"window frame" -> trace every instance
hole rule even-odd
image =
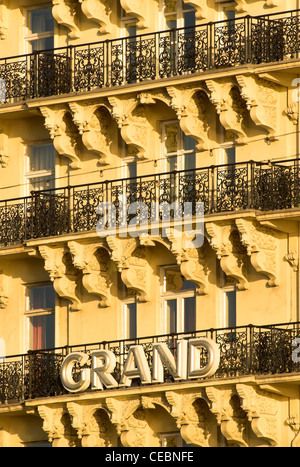
[[[24,168],[25,187],[26,195],[29,196],[32,191],[40,191],[38,190],[31,190],[30,187],[32,179],[37,178],[45,178],[50,177],[54,182],[54,187],[55,189],[56,167],[56,151],[53,145],[52,139],[47,141],[38,141],[27,143],[25,150],[25,170]],[[30,171],[30,166],[31,148],[34,147],[51,146],[49,145],[53,146],[54,170],[44,170]],[[50,186],[48,190],[51,190]]]
[[[36,5],[29,7],[24,8],[25,13],[24,16],[25,17],[24,22],[24,53],[34,53],[31,49],[30,42],[37,40],[40,40],[49,38],[53,38],[53,48],[55,48],[55,44],[56,24],[53,16],[53,22],[54,22],[52,31],[46,31],[42,33],[32,33],[30,29],[30,13],[35,10],[44,10],[48,9],[52,11],[52,5],[49,3],[46,4],[42,4]]]
[[[193,288],[185,290],[166,291],[166,276],[165,271],[171,269],[178,270],[178,265],[166,265],[160,267],[160,279],[161,301],[161,324],[162,334],[171,334],[168,330],[169,327],[167,309],[167,302],[171,300],[176,300],[177,304],[176,315],[176,328],[175,333],[189,333],[192,331],[185,331],[184,327],[185,323],[185,315],[184,300],[188,298],[194,298],[195,304],[195,331],[197,326],[197,318],[196,295],[197,297],[196,288],[196,283]]]
[[[170,120],[160,121],[161,148],[161,162],[160,173],[168,172],[166,171],[167,164],[167,159],[171,157],[176,159],[176,171],[180,171],[185,170],[185,156],[189,154],[195,154],[195,169],[196,167],[196,157],[197,153],[196,140],[195,141],[195,149],[186,150],[184,147],[184,139],[186,135],[184,133],[180,126],[178,119],[174,119]],[[167,151],[166,142],[167,138],[166,131],[167,125],[173,125],[174,123],[177,127],[177,151],[172,152],[168,153]],[[189,137],[193,140],[195,138]]]
[[[38,317],[53,315],[54,317],[54,346],[56,341],[56,305],[57,299],[53,285],[51,282],[39,282],[35,283],[25,284],[25,311],[24,315],[25,323],[25,345],[26,349],[32,350],[33,346],[32,337],[32,331],[33,327],[31,322],[31,318]],[[52,286],[54,295],[54,307],[46,308],[30,309],[30,291],[34,288],[45,287],[49,287]]]

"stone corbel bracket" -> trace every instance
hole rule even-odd
[[[100,307],[109,307],[111,303],[111,294],[110,290],[112,284],[111,277],[110,258],[108,252],[103,247],[103,243],[95,243],[83,244],[76,241],[72,241],[67,244],[72,255],[73,263],[76,268],[82,271],[82,284],[88,293],[98,296],[100,299]]]
[[[87,18],[87,19],[91,20],[95,22],[100,26],[99,33],[102,34],[106,34],[111,32],[110,14],[112,10],[110,4],[112,3],[108,0],[79,0],[79,4],[80,2],[82,11]]]
[[[206,223],[206,228],[209,239],[209,242],[217,257],[220,261],[220,266],[226,275],[235,279],[238,290],[247,290],[249,287],[249,283],[245,275],[246,273],[247,251],[240,241],[238,232],[235,226],[231,224]]]
[[[116,121],[120,130],[122,138],[129,147],[132,147],[139,159],[145,159],[149,157],[150,140],[151,134],[150,129],[150,125],[147,118],[146,108],[144,104],[140,104],[138,99],[135,97],[120,98],[116,97],[108,97],[108,100],[111,106],[111,115]]]
[[[206,388],[207,399],[212,413],[216,416],[218,424],[220,425],[221,432],[226,439],[229,445],[241,447],[248,447],[244,437],[248,421],[245,412],[241,408],[239,399],[235,392],[235,388],[221,389],[212,386]]]
[[[45,119],[45,127],[49,132],[55,148],[59,154],[71,160],[70,168],[76,169],[80,168],[81,164],[79,156],[79,137],[77,129],[73,121],[71,113],[69,109],[63,106],[54,106],[50,107],[42,106],[40,110]]]
[[[250,117],[257,126],[262,128],[267,132],[269,136],[275,136],[278,129],[279,117],[279,102],[276,84],[252,75],[238,75],[236,77],[242,97],[246,100],[248,110],[250,111]]]
[[[0,0],[0,40],[6,39],[8,34],[8,12],[6,4],[7,2],[4,0]]]
[[[77,126],[80,135],[82,135],[82,141],[84,145],[88,150],[96,153],[100,157],[99,162],[102,165],[107,165],[112,156],[110,148],[113,141],[111,134],[111,117],[109,111],[105,105],[95,104],[81,104],[73,102],[69,104],[71,110],[73,114],[73,118],[74,122]]]
[[[170,98],[171,106],[175,111],[179,120],[181,129],[186,135],[194,138],[197,142],[197,149],[202,151],[210,149],[211,143],[208,136],[210,127],[209,116],[210,115],[209,108],[210,103],[207,94],[203,88],[194,88],[188,87],[184,88],[169,86],[166,88]]]
[[[192,241],[183,234],[179,236],[175,234],[173,229],[170,229],[168,235],[168,239],[170,243],[170,250],[174,255],[178,264],[180,265],[180,271],[184,278],[193,282],[197,285],[197,293],[200,295],[205,295],[209,293],[209,283],[208,276],[210,272],[207,263],[207,257],[206,244],[199,248],[195,248]]]
[[[265,445],[278,446],[278,435],[279,431],[278,420],[278,414],[280,410],[280,403],[277,396],[273,395],[272,396],[265,391],[257,391],[253,386],[240,383],[236,385],[236,391],[240,398],[241,402],[241,406],[246,413],[252,429],[255,434]]]
[[[53,443],[53,447],[73,447],[76,445],[75,436],[75,432],[71,425],[71,419],[65,407],[53,407],[45,405],[39,405],[38,412],[43,421],[43,430],[47,433],[49,441]]]
[[[242,244],[246,247],[248,256],[250,257],[251,263],[257,272],[262,273],[268,276],[268,285],[274,287],[279,285],[279,239],[275,231],[270,228],[262,226],[256,221],[241,219],[236,219],[235,223],[239,231]]]
[[[207,80],[206,83],[207,87],[210,92],[210,100],[214,105],[219,115],[221,124],[226,130],[234,133],[236,139],[242,144],[247,137],[245,119],[247,109],[243,100],[235,84],[232,80],[221,79],[219,80]]]
[[[69,34],[70,39],[79,39],[80,35],[78,16],[79,6],[77,0],[52,0],[52,12],[53,16],[57,23],[62,25],[66,27],[70,31]]]
[[[149,13],[149,0],[120,0],[121,7],[123,8],[127,15],[131,16],[135,16],[138,20],[137,24],[138,28],[143,29],[148,27]]]
[[[207,2],[203,2],[203,0],[184,0],[184,4],[185,3],[188,5],[190,5],[195,8],[196,12],[196,18],[200,20],[203,19],[205,19],[207,16],[208,12]]]
[[[8,140],[8,136],[4,131],[0,130],[0,165],[2,168],[6,168],[8,164],[9,158]]]
[[[108,236],[106,241],[110,250],[111,258],[116,264],[118,269],[121,274],[121,279],[128,288],[135,291],[138,295],[140,302],[148,302],[151,298],[151,280],[152,272],[149,264],[146,258],[145,249],[144,247],[139,245],[139,242],[136,238],[124,239]]]
[[[78,276],[78,270],[76,270],[72,263],[71,255],[67,248],[63,246],[48,246],[44,245],[39,247],[39,251],[45,262],[44,269],[48,272],[53,285],[54,289],[59,296],[71,302],[70,311],[77,311],[81,310],[81,302],[77,296],[76,292]]]

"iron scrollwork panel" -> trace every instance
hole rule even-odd
[[[184,31],[179,31],[177,38],[177,70],[178,74],[191,73],[208,70],[208,29],[206,27],[202,29],[190,28]]]
[[[74,53],[74,87],[75,91],[88,91],[92,89],[104,87],[105,81],[105,49],[104,43],[96,47],[89,47],[81,49],[76,46]]]
[[[74,191],[73,196],[73,212],[72,227],[74,232],[81,231],[87,231],[92,230],[96,228],[99,217],[97,208],[103,203],[104,199],[104,190],[103,186],[99,186],[101,187],[82,190]]]
[[[246,166],[238,167],[240,166],[229,166],[226,168],[217,169],[217,178],[216,195],[215,206],[217,212],[244,209],[248,206],[249,198],[248,167]]]
[[[16,62],[7,62],[0,64],[0,103],[5,103],[23,100],[27,98],[29,90],[28,74],[27,66],[27,62],[26,57],[25,59],[14,61]]]
[[[244,22],[228,21],[227,23],[215,26],[214,31],[214,67],[228,66],[232,66],[246,63],[246,35],[245,24]]]
[[[152,37],[144,39],[140,36],[129,38],[126,41],[126,82],[130,83],[147,79],[154,79],[156,75],[156,44],[155,37]]]

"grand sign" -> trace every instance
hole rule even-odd
[[[118,381],[113,376],[117,363],[116,356],[112,351],[103,349],[92,351],[88,354],[81,352],[70,353],[64,360],[61,369],[61,381],[64,387],[68,392],[75,393],[84,392],[89,388],[93,390],[100,390],[131,386],[133,379],[137,379],[143,384],[164,383],[164,370],[166,369],[175,381],[212,377],[219,367],[220,359],[220,352],[216,342],[206,338],[195,338],[188,340],[182,339],[177,341],[176,357],[171,351],[165,342],[152,343],[152,352],[150,365],[142,345],[134,345],[130,347]],[[74,378],[74,366],[80,367],[79,377]]]

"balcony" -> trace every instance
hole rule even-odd
[[[133,340],[123,340],[65,347],[38,351],[31,351],[23,355],[15,355],[0,359],[0,404],[10,404],[43,397],[53,397],[67,394],[60,379],[60,371],[64,358],[72,352],[83,352],[89,356],[92,351],[103,349],[113,352],[116,358],[116,365],[112,376],[119,382],[129,348],[134,345],[140,345],[143,349],[150,368],[152,367],[153,345],[159,342],[165,342],[176,358],[176,344],[179,339],[184,339],[188,341],[195,338],[205,338],[210,339],[218,345],[220,352],[220,361],[217,371],[210,378],[215,380],[252,375],[281,375],[295,373],[300,375],[300,365],[292,352],[298,347],[293,345],[293,341],[300,337],[300,322],[263,326],[250,326],[221,329],[212,329],[187,333],[146,337]],[[164,372],[164,382],[169,384],[175,382],[167,366]],[[76,364],[73,370],[73,377],[75,382],[79,377],[80,369]],[[204,351],[201,358],[202,366],[207,357]],[[140,386],[139,380],[133,380],[132,386]],[[89,361],[87,367],[91,366]]]
[[[299,32],[300,20],[300,9],[277,14],[254,17],[248,16],[231,21],[213,22],[189,28],[183,28],[99,42],[41,51],[30,54],[0,59],[0,103],[12,103],[37,98],[84,92],[97,89],[107,88],[152,80],[162,80],[166,78],[183,75],[198,74],[206,71],[249,64],[260,64],[286,61],[298,58],[300,50]]]
[[[265,212],[296,208],[300,206],[300,167],[299,158],[268,163],[251,161],[232,165],[211,166],[197,169],[141,176],[136,178],[105,181],[92,184],[72,186],[36,192],[32,192],[31,196],[0,201],[0,245],[25,244],[29,240],[64,235],[70,233],[95,231],[100,218],[104,219],[97,210],[99,206],[111,205],[114,210],[116,228],[121,227],[120,218],[127,225],[134,216],[130,213],[129,206],[141,207],[137,203],[143,203],[145,211],[139,214],[139,222],[151,221],[153,205],[159,206],[159,215],[156,220],[161,220],[161,212],[165,206],[178,208],[184,216],[185,209],[189,209],[189,214],[196,215],[198,203],[202,203],[204,215],[215,213],[240,212],[250,209]],[[175,214],[169,211],[171,217]]]

